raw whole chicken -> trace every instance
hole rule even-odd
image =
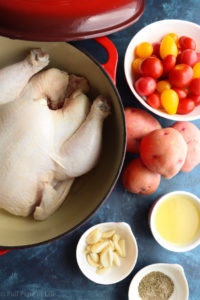
[[[75,178],[91,170],[96,165],[101,150],[103,121],[110,112],[110,106],[107,100],[102,96],[97,97],[91,105],[86,94],[89,88],[86,79],[73,75],[69,75],[63,71],[53,68],[40,72],[49,62],[49,56],[40,49],[35,49],[22,61],[0,70],[0,190],[0,208],[19,216],[27,216],[33,213],[34,220],[44,220],[55,212],[65,199]]]

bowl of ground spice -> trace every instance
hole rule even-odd
[[[159,263],[157,264],[153,264],[145,267],[138,272],[133,278],[130,284],[129,289],[129,300],[180,300],[178,299],[185,300],[189,300],[189,292],[187,280],[183,269],[181,265],[175,264],[169,264]]]

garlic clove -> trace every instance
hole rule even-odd
[[[87,256],[87,260],[89,264],[90,265],[94,267],[98,267],[100,265],[93,261],[93,260],[90,255],[91,254],[87,254],[86,258]]]
[[[102,232],[102,238],[108,239],[112,237],[115,233],[115,230],[108,230],[110,231]]]
[[[118,241],[114,241],[114,246],[117,253],[121,256],[122,256],[122,251],[118,243]]]
[[[93,252],[91,252],[90,255],[93,261],[97,263],[99,263],[99,255],[97,253]]]
[[[86,254],[91,252],[91,248],[92,247],[88,246],[84,249],[84,253]]]
[[[104,268],[110,267],[110,262],[109,253],[109,249],[108,247],[104,249],[100,254],[100,264],[104,267],[106,267]]]
[[[111,247],[114,252],[114,244],[112,240],[109,240],[109,247]]]
[[[116,266],[120,266],[121,265],[119,255],[115,252],[113,252],[113,262]]]
[[[109,265],[111,267],[113,263],[113,250],[109,245],[108,249],[108,253]]]
[[[125,239],[121,239],[120,235],[115,232],[115,230],[110,230],[102,232],[95,228],[88,236],[86,240],[87,244],[84,253],[86,254],[88,263],[97,269],[97,274],[102,274],[114,265],[119,266],[121,265],[120,257],[126,257],[125,243]]]
[[[87,236],[86,240],[87,244],[93,244],[99,242],[99,241],[101,237],[101,233],[98,228],[94,230]]]
[[[118,242],[118,244],[121,250],[121,256],[124,257],[126,256],[125,241],[124,239],[120,239]]]
[[[111,268],[107,267],[104,267],[102,268],[98,268],[96,271],[96,273],[100,275],[105,273],[106,272]]]
[[[99,253],[108,245],[108,241],[104,241],[106,242],[99,242],[93,245],[92,244],[91,250],[92,252]]]
[[[120,238],[119,234],[114,234],[112,238],[113,242],[118,242]]]

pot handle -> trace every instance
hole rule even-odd
[[[116,48],[112,41],[106,37],[97,37],[99,38],[95,38],[95,41],[105,48],[105,51],[106,49],[108,55],[108,59],[106,63],[101,65],[109,75],[113,81],[116,86],[116,74],[118,59],[118,53]]]
[[[0,256],[8,252],[9,251],[11,251],[7,249],[3,250],[0,249]]]

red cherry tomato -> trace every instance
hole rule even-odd
[[[196,64],[197,60],[197,55],[196,51],[195,51],[191,49],[185,49],[185,51],[184,49],[180,55],[180,63],[183,64],[187,64],[191,66],[192,67]]]
[[[169,82],[175,87],[182,88],[188,85],[191,81],[193,77],[193,70],[189,65],[183,64],[177,64],[171,71],[170,69],[169,76]]]
[[[178,95],[179,99],[183,99],[187,97],[187,93],[185,89],[177,88],[173,88],[173,89]]]
[[[187,114],[193,111],[195,107],[195,103],[194,100],[193,100],[189,98],[183,98],[185,99],[181,99],[179,102],[178,108],[177,111],[178,114]]]
[[[140,77],[140,78],[136,80],[135,84],[135,88],[137,93],[142,96],[147,96],[151,94],[155,91],[156,87],[156,82],[154,78],[147,76],[145,77]]]
[[[197,62],[200,62],[200,52],[196,52],[197,56]]]
[[[192,38],[185,36],[181,36],[179,39],[179,44],[182,50],[186,49],[190,49],[195,50],[196,48],[196,43]]]
[[[193,100],[194,100],[195,104],[195,106],[198,106],[200,103],[200,95],[197,95],[189,94],[188,97],[189,98]]]
[[[161,103],[160,96],[159,94],[155,92],[155,93],[152,94],[148,96],[146,100],[147,104],[151,106],[152,108],[156,108],[156,109],[160,107]]]
[[[167,55],[162,61],[164,73],[168,73],[171,69],[173,69],[176,63],[176,57],[173,55]]]
[[[190,93],[194,95],[200,95],[200,78],[193,78],[191,82],[189,88]]]
[[[180,64],[180,60],[181,54],[182,52],[180,50],[176,58],[176,64]]]
[[[152,44],[153,48],[153,55],[158,56],[156,57],[160,57],[160,44],[162,43],[158,42],[156,42]]]
[[[139,70],[141,75],[144,76],[150,76],[156,79],[160,77],[162,75],[163,71],[163,66],[160,60],[156,57],[155,57],[152,56],[145,59],[140,63]]]

